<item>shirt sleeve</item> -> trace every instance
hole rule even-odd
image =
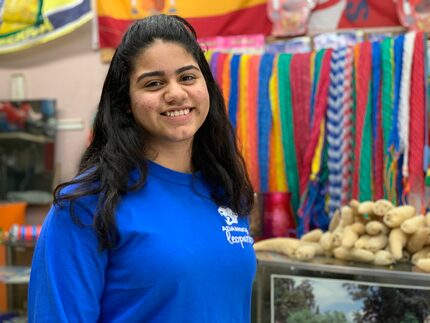
[[[74,203],[74,214],[84,225],[78,225],[73,219],[70,213],[70,203],[65,202],[60,206],[52,206],[42,226],[42,230],[34,252],[30,277],[28,296],[28,322],[96,322],[100,314],[100,304],[104,287],[105,277],[105,271],[107,264],[107,251],[99,251],[98,246],[98,239],[92,226],[93,218],[92,212],[82,206],[82,203]]]

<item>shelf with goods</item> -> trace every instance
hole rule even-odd
[[[34,219],[30,216],[36,206],[30,206],[25,202],[2,202],[0,206],[1,219],[0,224],[0,313],[4,313],[4,315],[12,315],[25,316],[27,311],[27,294],[31,262],[36,241],[42,225],[31,225],[25,223],[31,223],[35,221],[39,224],[39,219]],[[36,208],[45,210],[48,206],[38,206]]]
[[[255,192],[266,194],[282,192],[290,194],[290,202],[299,236],[316,227],[326,228],[335,210],[353,198],[361,201],[385,198],[398,205],[408,202],[417,203],[417,208],[426,207],[424,180],[429,161],[427,150],[429,129],[425,121],[428,117],[427,103],[427,48],[425,35],[417,31],[393,36],[384,35],[374,41],[366,40],[351,44],[345,44],[333,49],[327,48],[303,53],[267,52],[239,52],[213,51],[208,56],[212,70],[226,98],[226,104],[229,116],[236,131]]]
[[[7,313],[13,313],[20,316],[25,316],[27,312],[27,294],[29,278],[31,267],[30,267],[34,249],[34,243],[6,243],[4,241],[0,247],[4,252],[5,261],[0,266],[0,289],[2,302],[2,307],[0,312]]]
[[[334,49],[323,48],[296,53],[255,51],[245,52],[214,51],[208,55],[212,70],[225,96],[228,113],[238,136],[250,177],[259,200],[251,218],[251,232],[257,243],[273,238],[296,239],[295,245],[307,233],[320,229],[322,234],[327,233],[331,221],[340,210],[352,201],[358,202],[387,200],[394,208],[409,205],[415,208],[411,214],[421,222],[428,210],[429,202],[426,173],[429,168],[430,129],[427,123],[430,117],[428,106],[428,40],[425,34],[398,30],[395,34],[372,38],[368,37],[354,44],[342,44]],[[404,265],[406,271],[428,283],[430,274],[416,271],[430,261],[428,254],[418,263],[399,259],[398,248],[394,248],[397,253],[385,266],[368,265],[370,270],[395,271]],[[405,233],[400,252],[406,251],[409,257],[430,245],[428,224],[417,232]],[[357,261],[350,262],[337,260],[332,249],[327,251],[326,261],[339,261],[340,270],[350,270],[347,265],[368,266]],[[272,246],[265,252],[274,251],[289,261],[298,262],[296,255],[288,256],[289,247]],[[420,234],[428,238],[417,250],[416,243]],[[316,267],[311,257],[302,266]],[[367,257],[375,257],[377,250],[366,250]],[[380,254],[388,257],[393,251],[389,248]],[[399,275],[394,275],[391,283],[395,284]],[[400,225],[389,230],[400,232]],[[355,252],[350,245],[346,253]],[[362,214],[372,217],[371,211]],[[257,275],[256,284],[261,283]],[[314,256],[321,260],[321,255]]]

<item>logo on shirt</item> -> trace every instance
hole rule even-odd
[[[238,222],[238,217],[236,213],[234,212],[229,208],[220,206],[218,209],[218,212],[224,217],[227,224],[228,225],[237,224]]]
[[[244,247],[244,243],[248,243],[253,244],[254,240],[250,236],[247,228],[238,226],[234,226],[233,224],[238,224],[238,215],[229,208],[220,206],[218,209],[219,214],[224,217],[224,219],[227,225],[222,227],[222,231],[225,232],[227,241],[231,244],[240,244],[243,249]]]

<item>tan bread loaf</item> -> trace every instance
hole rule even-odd
[[[300,245],[297,249],[295,253],[295,256],[298,260],[303,261],[307,261],[314,258],[316,253],[315,247],[311,245]]]
[[[372,201],[363,201],[365,202],[361,202],[358,207],[358,213],[361,215],[368,215],[369,217],[373,215],[374,215],[373,209],[374,207],[374,202]]]
[[[408,219],[407,219],[402,223],[401,223],[400,227],[404,233],[408,234],[413,234],[419,230],[417,229],[424,227],[425,225],[425,219],[423,216],[419,215],[418,216],[414,216]]]
[[[420,269],[426,272],[429,272],[430,274],[430,258],[422,258],[417,261],[416,266]]]
[[[271,251],[281,253],[286,255],[290,257],[294,257],[295,252],[300,245],[300,241],[298,239],[290,238],[271,238],[255,242],[253,246],[255,251]]]
[[[322,247],[319,242],[301,241],[300,242],[300,246],[306,245],[307,246],[312,246],[315,250],[315,254],[319,256],[325,255],[325,251]]]
[[[367,243],[364,248],[365,249],[375,253],[376,252],[383,249],[387,246],[388,242],[388,238],[387,235],[383,234],[380,234],[376,236],[372,236],[368,239]]]
[[[343,206],[341,209],[340,216],[340,220],[339,224],[336,228],[335,231],[337,230],[341,230],[347,226],[353,224],[354,222],[354,217],[353,212],[351,207],[347,206]]]
[[[303,235],[300,239],[301,241],[318,242],[321,238],[323,234],[323,231],[320,229],[314,229]]]
[[[364,234],[365,232],[365,224],[364,224],[360,222],[356,222],[350,225],[353,231],[357,233],[360,236]]]
[[[350,249],[342,247],[339,247],[333,250],[333,252],[335,258],[343,260],[347,260],[360,262],[367,263],[372,263],[374,260],[374,255],[372,252],[362,249],[358,249],[352,248]]]
[[[406,248],[409,253],[413,254],[424,248],[425,245],[430,234],[430,228],[426,227],[422,227],[418,229],[419,230],[409,237]]]
[[[343,229],[341,230],[335,230],[332,235],[333,238],[332,243],[332,247],[334,248],[338,247],[342,245],[343,235],[344,235],[344,231]]]
[[[430,246],[427,246],[417,252],[413,254],[412,259],[411,257],[411,262],[416,265],[417,261],[422,258],[426,258],[430,257]]]
[[[374,221],[369,221],[365,226],[365,230],[368,235],[373,235],[371,236],[382,234],[380,233],[387,234],[388,234],[389,230],[387,226],[381,222],[380,221],[372,220]]]
[[[333,241],[333,233],[329,231],[326,231],[322,236],[319,242],[322,248],[326,251],[328,251],[332,249]]]
[[[354,246],[357,249],[364,249],[367,244],[367,243],[371,236],[367,235],[363,235],[357,240]]]
[[[410,205],[402,205],[404,206],[399,206],[392,209],[385,214],[383,218],[383,221],[388,227],[393,228],[400,227],[400,226],[405,220],[410,218],[416,215],[416,212],[414,207]]]
[[[375,202],[373,209],[374,214],[380,217],[382,217],[389,211],[394,208],[394,205],[389,201],[384,199],[380,199]]]
[[[352,248],[359,237],[357,233],[353,230],[352,225],[348,225],[350,226],[345,227],[344,232],[341,243],[341,247],[342,246],[346,248]]]
[[[358,208],[360,204],[360,202],[359,201],[355,199],[351,199],[349,203],[349,205],[351,208],[353,212],[353,216],[354,215],[358,214]]]
[[[362,217],[363,216],[359,214],[358,209],[360,202],[354,199],[352,199],[349,204],[350,208],[351,207],[354,219],[354,223],[355,222],[365,223],[364,224],[368,221]]]
[[[395,260],[401,260],[403,256],[403,247],[405,247],[408,238],[406,234],[399,228],[395,228],[393,229],[392,229],[389,235],[389,248],[392,255]]]
[[[375,253],[374,264],[383,266],[390,265],[394,263],[394,259],[392,255],[389,251],[385,250],[380,250]]]

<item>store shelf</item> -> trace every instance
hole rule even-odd
[[[23,132],[3,132],[1,133],[0,134],[0,140],[21,140],[38,143],[45,143],[54,142],[53,138],[50,138],[44,135],[38,134],[34,134]]]
[[[338,259],[327,257],[318,257],[307,262],[301,262],[273,252],[258,252],[257,257],[258,261],[261,266],[275,266],[280,269],[286,269],[292,272],[307,271],[325,273],[331,273],[341,275],[368,277],[373,277],[379,280],[385,280],[391,283],[395,280],[397,282],[405,282],[412,285],[415,282],[423,283],[427,286],[430,286],[430,274],[421,271],[410,263],[399,263],[389,266],[379,266],[368,264],[344,261]]]
[[[0,282],[6,284],[27,284],[29,281],[29,277],[31,269],[30,267],[22,266],[3,266],[5,267],[0,267]]]

